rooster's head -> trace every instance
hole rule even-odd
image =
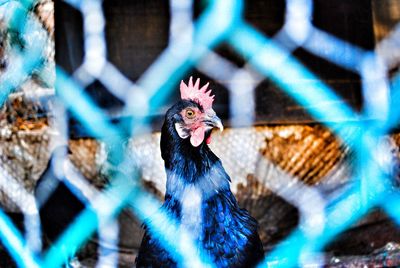
[[[182,81],[180,85],[181,100],[171,108],[169,112],[172,118],[175,131],[181,139],[190,139],[191,146],[198,147],[206,139],[206,143],[210,143],[210,133],[213,128],[219,128],[222,132],[223,126],[221,121],[218,117],[212,107],[214,96],[211,96],[211,90],[207,91],[209,83],[200,88],[199,89],[200,79],[196,80],[195,84],[193,84],[192,76],[187,85]]]

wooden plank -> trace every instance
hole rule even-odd
[[[129,1],[119,0],[115,1],[107,0],[103,2],[106,19],[106,34],[108,58],[123,74],[134,81],[152,64],[168,44],[169,7],[167,1]],[[330,1],[314,0],[313,22],[315,26],[355,45],[371,50],[374,46],[374,36],[372,26],[371,2],[367,0],[357,0],[353,1],[341,0]],[[83,55],[82,20],[80,13],[62,1],[55,0],[55,22],[56,60],[59,65],[71,73],[81,64]],[[256,88],[256,124],[316,122],[311,116],[280,89],[270,81],[266,80]],[[360,80],[359,76],[311,54],[305,50],[297,49],[293,55],[333,89],[342,98],[344,103],[348,104],[357,109],[361,108]],[[273,0],[262,1],[250,0],[245,3],[245,17],[247,21],[268,36],[272,36],[283,26],[285,7],[283,1]],[[218,113],[225,121],[229,122],[230,116],[230,97],[226,87],[193,69],[186,74],[182,74],[183,78],[192,75],[210,81],[216,95],[215,107]],[[107,92],[101,83],[95,81],[86,90],[101,107],[116,114],[123,103]],[[159,129],[166,109],[174,103],[179,97],[178,90],[175,90],[164,105],[151,115],[155,129]],[[226,45],[222,44],[215,51],[239,67],[247,61]],[[199,16],[203,9],[199,4],[195,4],[195,17]]]

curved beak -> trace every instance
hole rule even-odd
[[[203,121],[206,125],[212,129],[213,128],[217,128],[222,132],[224,128],[221,120],[216,114],[213,109],[207,113]]]

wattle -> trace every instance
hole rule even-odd
[[[191,143],[194,147],[198,147],[203,141],[205,136],[205,129],[204,127],[200,127],[198,128],[192,132],[190,140]]]

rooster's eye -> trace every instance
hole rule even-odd
[[[195,112],[193,110],[189,109],[187,110],[186,111],[186,117],[190,119],[194,118],[195,114]]]

